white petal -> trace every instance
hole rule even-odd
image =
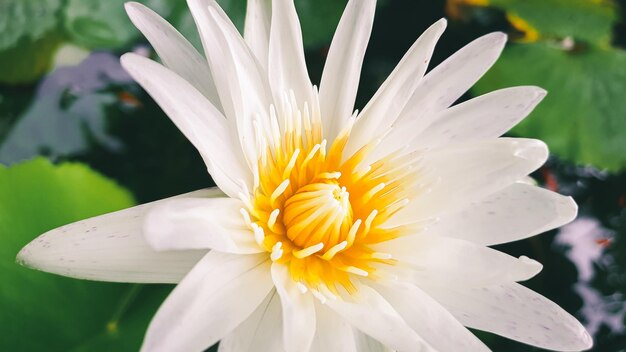
[[[238,140],[251,169],[256,170],[257,154],[253,120],[258,116],[258,122],[262,124],[268,123],[267,111],[271,102],[271,96],[266,74],[229,18],[214,0],[187,0],[200,34],[205,51],[225,113],[231,127],[231,131]]]
[[[354,334],[356,345],[357,346],[356,351],[361,352],[394,352],[375,339],[355,329],[354,330]]]
[[[415,91],[398,118],[398,125],[405,120],[419,120],[419,126],[428,126],[435,113],[448,107],[464,94],[495,62],[502,51],[506,42],[506,34],[495,32],[478,38],[458,51],[426,75]]]
[[[330,351],[357,352],[368,351],[358,348],[355,334],[359,333],[349,324],[337,314],[323,304],[316,302],[316,328],[315,337],[311,348],[311,352],[325,352]]]
[[[577,206],[573,199],[538,187],[520,183],[516,183],[473,204],[457,213],[446,215],[428,228],[428,233],[463,239],[482,245],[493,245],[520,240],[561,226],[573,220],[577,213]]]
[[[415,196],[406,207],[389,220],[389,225],[405,224],[438,216],[462,209],[474,201],[482,199],[512,184],[534,171],[546,161],[548,154],[546,145],[540,140],[512,138],[501,138],[456,145],[450,147],[424,151],[417,154],[416,158],[420,158],[417,165],[420,184]]]
[[[259,351],[280,352],[284,351],[282,335],[282,328],[281,305],[279,297],[275,290],[272,290],[266,298],[248,318],[234,330],[221,340],[219,344],[218,352],[254,352]]]
[[[293,91],[300,109],[306,101],[310,105],[313,101],[313,92],[306,65],[300,25],[293,0],[273,0],[272,5],[272,11],[269,48],[268,75],[275,101],[279,102],[286,93]]]
[[[405,236],[376,245],[376,251],[392,254],[394,258],[404,264],[408,264],[410,268],[407,272],[411,276],[407,278],[419,286],[424,283],[443,286],[452,285],[479,287],[515,281],[522,281],[532,278],[541,271],[543,265],[526,257],[516,258],[496,250],[466,241],[427,234]]]
[[[330,141],[334,140],[343,127],[344,122],[351,117],[354,107],[361,71],[364,56],[371,32],[376,4],[376,0],[351,0],[344,11],[332,41],[328,54],[321,79],[319,96],[321,115],[325,138]]]
[[[229,136],[228,126],[224,117],[206,98],[191,85],[172,71],[153,61],[135,54],[129,53],[123,55],[121,59],[122,65],[133,77],[154,99],[183,133],[194,145],[202,155],[209,171],[217,185],[227,194],[231,197],[236,197],[241,190],[240,182],[244,182],[250,187],[252,181],[251,174],[246,168],[240,150]]]
[[[69,224],[50,231],[38,237],[21,250],[17,258],[18,262],[36,269],[61,275],[84,279],[104,281],[150,283],[178,283],[204,255],[207,250],[160,252],[154,251],[145,240],[142,231],[142,227],[145,216],[148,211],[162,202],[172,200],[170,198],[103,215]],[[198,191],[178,196],[183,198],[224,196],[217,188]]]
[[[269,259],[266,254],[236,255],[211,251],[202,259],[171,293],[159,309],[151,322],[142,346],[142,351],[202,351],[214,344],[246,320],[263,301],[272,288]]]
[[[406,321],[412,329],[438,351],[491,351],[481,341],[466,328],[448,311],[436,301],[414,285],[399,283],[376,285],[376,288]]]
[[[504,285],[472,289],[428,289],[427,291],[465,325],[469,327],[490,332],[528,344],[552,350],[567,351],[578,351],[590,348],[592,344],[592,339],[581,324],[576,319],[553,302],[527,288],[515,283]]]
[[[329,299],[325,302],[328,306],[339,314],[348,322],[363,332],[378,340],[390,348],[402,351],[435,351],[426,342],[411,329],[403,319],[383,297],[373,289],[361,284],[358,288],[358,295],[354,297],[354,301],[348,301],[340,298],[335,300]]]
[[[239,210],[245,207],[240,200],[232,198],[213,198],[209,199],[175,199],[162,203],[150,210],[147,216],[143,227],[146,239],[155,250],[212,249],[223,252],[243,254],[259,253],[265,251],[257,245],[252,232],[245,222]]]
[[[536,87],[513,87],[495,91],[470,100],[442,111],[433,117],[434,123],[416,136],[414,131],[407,137],[412,138],[411,147],[416,149],[422,147],[435,147],[451,143],[465,142],[475,140],[499,137],[527,116],[543,98],[546,94],[546,90]]]
[[[445,19],[441,19],[425,31],[415,42],[382,85],[360,114],[354,127],[346,148],[346,157],[350,156],[361,147],[385,132],[394,122],[406,104],[426,70],[436,44],[446,27],[447,23]]]
[[[135,2],[126,2],[125,7],[128,15],[135,26],[141,31],[151,44],[161,59],[164,65],[176,73],[191,84],[209,100],[217,109],[221,111],[221,105],[213,79],[206,59],[201,55],[197,51],[174,27],[156,13],[142,4]]]
[[[302,293],[298,288],[288,272],[287,266],[274,263],[271,268],[272,278],[282,304],[283,320],[284,334],[283,332],[284,347],[287,352],[308,351],[311,346],[315,332],[315,310],[313,298],[310,293]]]
[[[271,0],[248,0],[247,5],[244,29],[244,37],[246,42],[263,68],[267,70],[268,57],[269,39],[271,15]]]

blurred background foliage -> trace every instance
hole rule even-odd
[[[172,286],[98,283],[58,277],[18,266],[13,259],[21,247],[45,231],[76,220],[176,194],[213,185],[197,153],[150,98],[119,66],[119,54],[132,50],[154,56],[153,52],[125,15],[122,0],[0,0],[0,238],[0,351],[137,351],[149,320]],[[554,155],[533,177],[545,187],[575,197],[581,209],[579,219],[561,230],[498,248],[514,255],[528,255],[544,263],[544,272],[526,284],[555,301],[583,321],[596,340],[594,351],[626,351],[626,276],[626,90],[626,0],[379,0],[374,29],[363,69],[357,107],[362,108],[414,40],[433,22],[444,16],[451,20],[432,61],[434,65],[478,36],[498,29],[509,34],[510,43],[495,66],[462,100],[496,89],[516,85],[539,85],[550,92],[532,115],[511,131],[510,135],[544,139]],[[328,46],[346,0],[295,0],[303,28],[308,65],[313,82],[319,82]],[[184,0],[141,0],[175,25],[197,47],[200,41]],[[537,350],[490,334],[478,333],[494,351],[530,351]],[[239,28],[244,24],[245,0],[219,0]]]

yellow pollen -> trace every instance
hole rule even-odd
[[[404,234],[412,227],[384,227],[388,219],[403,208],[414,195],[406,191],[416,184],[416,172],[408,167],[411,157],[400,157],[395,153],[369,164],[365,163],[370,153],[376,149],[379,139],[364,146],[353,155],[342,155],[350,137],[352,118],[334,141],[328,146],[323,134],[317,101],[303,105],[302,110],[296,106],[294,94],[285,96],[278,108],[271,106],[269,111],[270,121],[265,125],[258,121],[254,129],[257,145],[265,150],[259,150],[255,186],[252,192],[240,195],[246,207],[240,212],[253,233],[255,241],[267,251],[272,261],[288,266],[289,272],[301,292],[310,292],[324,299],[338,296],[340,286],[351,294],[356,290],[353,280],[365,279],[374,280],[380,276],[376,272],[378,265],[395,265],[391,254],[378,252],[371,247]]]

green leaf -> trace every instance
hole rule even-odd
[[[29,269],[15,264],[15,256],[22,247],[43,232],[70,222],[131,206],[133,202],[131,195],[116,184],[81,164],[67,163],[56,166],[41,158],[18,164],[10,168],[0,166],[0,270],[2,277],[0,288],[0,325],[3,329],[0,347],[1,351],[66,351],[70,350],[109,351],[134,351],[138,349],[150,318],[169,289],[164,286],[147,286],[93,282],[66,278]]]
[[[572,37],[578,40],[582,40],[597,44],[601,43],[609,45],[611,39],[612,27],[617,19],[616,7],[610,1],[602,0],[491,0],[489,5],[505,10],[508,14],[512,14],[521,18],[538,31],[542,37],[555,37],[559,38]]]
[[[538,85],[549,91],[548,96],[531,115],[512,131],[514,134],[542,139],[549,145],[551,152],[560,157],[579,164],[591,164],[600,168],[616,171],[626,167],[626,108],[626,52],[618,49],[603,50],[591,47],[568,51],[547,43],[509,45],[498,62],[473,89],[473,93],[480,94],[496,89],[516,85]]]
[[[35,41],[44,37],[46,33],[55,29],[57,25],[57,13],[61,6],[61,0],[49,0],[45,1],[31,0],[3,0],[0,4],[0,51],[8,49],[17,45],[20,40]]]
[[[55,52],[61,41],[62,36],[58,31],[58,16],[61,6],[61,0],[40,1],[34,0],[2,0],[0,4],[0,63],[0,83],[28,83],[36,79],[49,70]]]

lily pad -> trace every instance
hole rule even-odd
[[[0,286],[0,325],[3,329],[0,347],[1,351],[59,351],[78,350],[101,351],[134,351],[138,349],[149,320],[170,287],[103,283],[78,280],[56,276],[22,267],[15,263],[16,253],[26,244],[43,232],[70,222],[131,206],[134,202],[129,192],[82,164],[67,163],[56,166],[44,159],[39,158],[9,167],[0,166],[0,270],[3,282]]]

